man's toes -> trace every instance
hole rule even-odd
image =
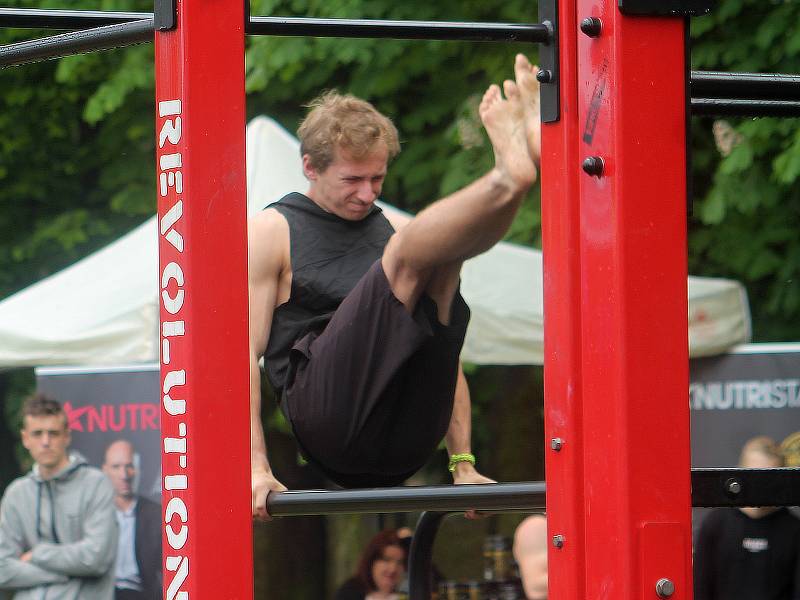
[[[479,111],[481,114],[487,110],[496,102],[500,99],[500,89],[496,84],[492,84],[485,92],[479,107]]]
[[[519,89],[517,85],[514,81],[509,80],[505,80],[503,84],[503,88],[506,98],[510,100],[515,100],[519,98],[520,94]]]
[[[518,53],[515,58],[514,68],[517,81],[531,73],[532,65],[524,54]]]
[[[538,66],[531,64],[525,56],[521,54],[517,54],[514,67],[516,81],[519,86],[527,90],[531,90],[538,89],[539,85],[536,76],[539,70]]]
[[[491,84],[484,95],[484,99],[493,102],[499,100],[501,96],[500,89],[497,84]]]

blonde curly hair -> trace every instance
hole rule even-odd
[[[334,90],[325,92],[307,105],[311,110],[300,125],[297,132],[301,143],[301,155],[308,155],[312,166],[319,172],[324,172],[333,161],[337,149],[345,150],[353,159],[360,160],[371,154],[380,142],[386,145],[389,161],[400,152],[399,136],[396,128],[390,119],[380,113],[368,102],[348,94],[343,95]]]

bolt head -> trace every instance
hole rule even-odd
[[[536,77],[537,81],[544,84],[553,82],[553,73],[549,70],[544,69],[537,72]]]
[[[551,439],[551,449],[555,451],[559,451],[562,449],[563,445],[563,440],[560,438],[556,437]]]
[[[602,30],[602,24],[601,20],[595,17],[589,17],[582,20],[580,24],[580,28],[583,33],[588,36],[594,38],[599,37]]]
[[[554,547],[559,549],[563,547],[564,545],[564,536],[560,534],[556,534],[558,535],[554,535],[552,539],[552,543]]]
[[[725,487],[728,493],[732,494],[737,495],[741,492],[742,488],[741,482],[737,479],[733,478],[729,478],[725,483]]]
[[[603,174],[604,168],[604,162],[602,158],[598,156],[591,156],[586,158],[585,158],[582,164],[582,169],[588,174],[599,178]]]
[[[657,581],[656,586],[656,591],[657,595],[661,598],[669,598],[674,594],[675,590],[675,585],[670,579],[662,578]]]

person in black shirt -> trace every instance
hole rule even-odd
[[[722,508],[713,510],[702,522],[695,545],[694,570],[694,600],[800,600],[800,521],[785,508],[765,507],[751,507],[738,509]],[[784,458],[774,441],[762,436],[748,440],[742,451],[740,466],[744,468],[776,468],[784,466]]]
[[[267,519],[267,494],[285,490],[269,464],[261,421],[259,358],[264,357],[266,371],[304,457],[333,481],[345,487],[395,486],[419,470],[444,437],[451,455],[450,468],[455,483],[492,483],[475,469],[471,448],[471,417],[469,393],[458,361],[470,313],[458,290],[462,262],[489,249],[504,236],[525,194],[536,179],[540,148],[537,69],[519,54],[515,64],[516,81],[504,81],[503,92],[494,84],[486,92],[478,110],[495,152],[495,168],[467,187],[430,205],[411,220],[387,219],[375,205],[390,161],[400,150],[395,126],[369,103],[351,96],[328,93],[317,99],[299,129],[304,174],[309,181],[307,194],[291,194],[249,220],[249,234],[252,507],[254,516]]]

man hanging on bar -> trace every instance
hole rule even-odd
[[[400,151],[395,125],[363,100],[330,92],[317,99],[299,129],[304,174],[309,181],[307,194],[291,193],[249,221],[249,252],[252,502],[254,516],[267,518],[267,494],[285,490],[271,470],[262,426],[259,359],[263,355],[268,376],[304,457],[333,481],[345,487],[396,486],[424,465],[444,436],[450,456],[450,467],[455,484],[492,483],[475,469],[471,448],[471,410],[469,393],[459,360],[470,312],[458,290],[461,263],[493,247],[507,231],[527,190],[536,181],[540,149],[539,93],[535,67],[519,54],[514,65],[516,80],[488,87],[478,110],[494,149],[495,168],[468,186],[428,206],[412,219],[387,218],[376,205],[390,160]]]

